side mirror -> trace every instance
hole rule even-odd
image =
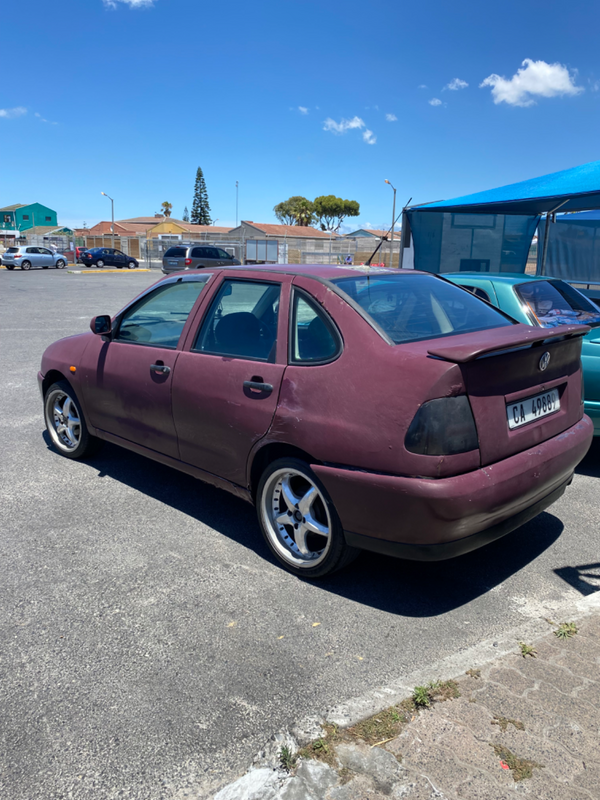
[[[97,335],[109,335],[112,331],[112,326],[111,317],[108,315],[100,315],[93,318],[90,323],[90,328],[93,333]]]

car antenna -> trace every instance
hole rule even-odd
[[[392,226],[390,227],[385,235],[381,237],[379,242],[376,248],[369,258],[365,263],[365,265],[370,267],[372,260],[377,253],[381,247],[384,241],[387,241],[387,235],[391,232]],[[398,215],[394,221],[393,225],[395,225],[398,221],[413,198],[411,196],[407,202]]]

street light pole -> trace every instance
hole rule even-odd
[[[236,228],[238,225],[238,205],[239,185],[239,181],[236,180]]]
[[[112,239],[112,248],[114,249],[115,244],[114,217],[114,202],[113,198],[108,195],[104,192],[101,192],[102,195],[107,197],[111,202],[111,209],[112,225],[111,229]]]
[[[391,186],[393,190],[393,205],[392,224],[391,231],[390,254],[390,267],[393,267],[394,239],[395,215],[396,193],[396,189],[389,180],[385,179],[385,183]]]

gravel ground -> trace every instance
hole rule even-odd
[[[36,378],[43,349],[57,338],[83,331],[94,314],[113,313],[158,277],[153,273],[71,274],[56,271],[0,272],[0,357],[5,413],[0,422],[2,507],[0,610],[0,795],[19,800],[58,798],[175,798],[191,787],[200,797],[242,773],[255,753],[272,733],[309,714],[368,691],[542,615],[553,616],[563,605],[600,588],[587,566],[598,562],[600,447],[594,445],[564,497],[547,512],[493,545],[457,560],[438,564],[415,564],[364,553],[350,568],[320,583],[305,583],[284,572],[269,558],[250,505],[177,472],[110,445],[87,463],[70,462],[48,448]]]

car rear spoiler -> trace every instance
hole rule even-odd
[[[585,325],[564,325],[553,328],[538,328],[519,323],[510,328],[492,329],[465,334],[460,334],[452,338],[452,344],[446,339],[439,346],[428,349],[428,354],[433,357],[457,363],[465,363],[488,355],[531,346],[537,343],[550,342],[565,339],[581,337],[590,332],[590,327]]]

